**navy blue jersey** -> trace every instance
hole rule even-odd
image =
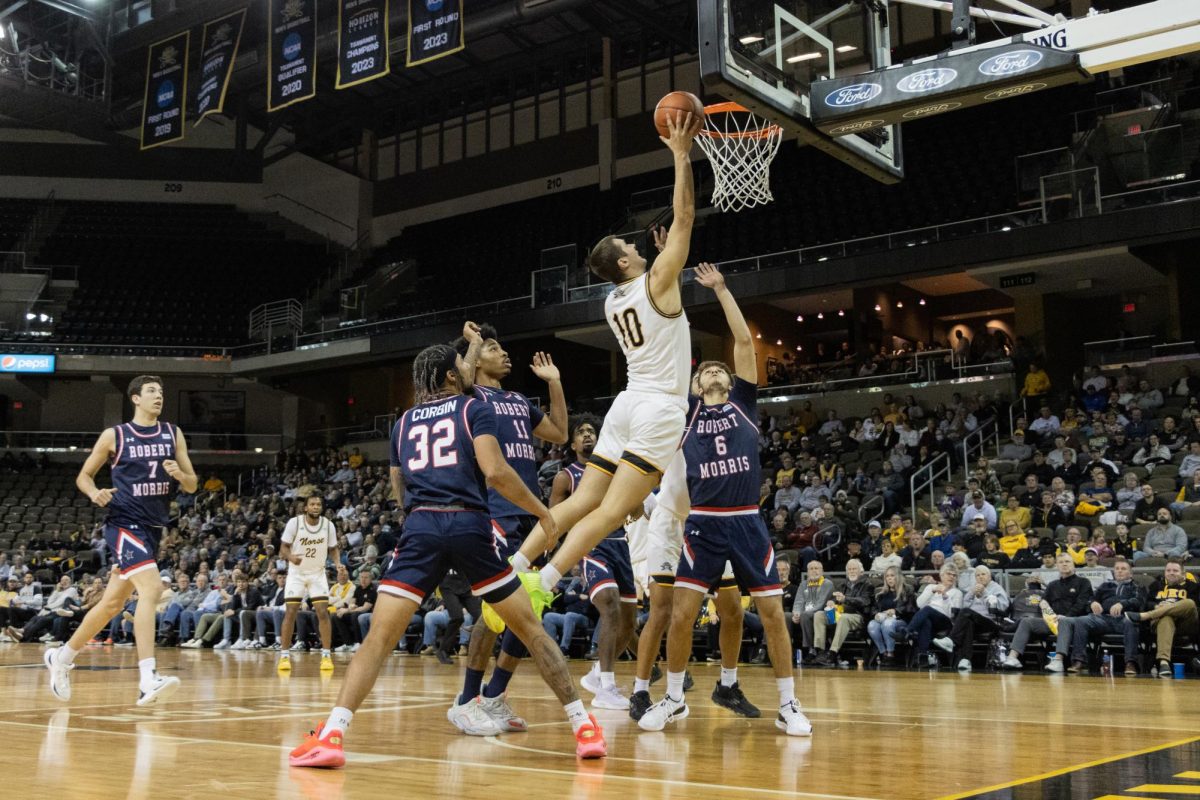
[[[162,527],[169,523],[170,492],[175,481],[163,470],[162,461],[175,459],[175,426],[161,421],[152,427],[144,427],[130,422],[114,427],[116,448],[110,460],[112,484],[116,491],[108,505],[108,520],[116,524]]]
[[[545,414],[520,393],[476,385],[474,397],[491,405],[496,417],[496,435],[505,459],[535,496],[542,497],[537,478],[537,455],[532,433],[544,418]],[[493,518],[516,516],[527,516],[528,512],[507,500],[494,489],[488,489],[488,509]]]
[[[570,490],[569,494],[573,494],[578,487],[586,468],[586,464],[579,462],[574,462],[563,469],[570,479]],[[623,526],[609,533],[605,539],[626,539],[626,532]]]
[[[422,505],[444,505],[459,504],[482,511],[488,509],[486,481],[477,464],[474,443],[475,437],[487,434],[497,436],[496,418],[489,404],[461,395],[455,395],[415,406],[404,413],[392,430],[390,466],[401,468],[405,483],[404,509]]]
[[[758,507],[760,486],[760,470],[756,405],[756,385],[735,376],[728,401],[722,405],[706,406],[700,397],[690,396],[687,428],[682,445],[687,466],[687,481],[692,508],[728,509]]]

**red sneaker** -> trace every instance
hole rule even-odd
[[[112,637],[107,637],[103,642],[104,645],[106,645],[110,646],[114,644]]]
[[[345,756],[342,743],[343,733],[339,730],[333,730],[323,734],[324,723],[320,723],[315,731],[309,733],[301,745],[291,751],[289,755],[289,765],[297,767],[341,768],[345,763]]]
[[[607,753],[606,743],[603,734],[603,730],[593,715],[589,714],[589,722],[575,732],[577,743],[577,757],[584,759],[596,759],[605,757]]]

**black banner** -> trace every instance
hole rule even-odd
[[[272,112],[313,97],[316,91],[316,0],[268,0],[269,47],[268,52],[268,93],[267,110]]]
[[[150,45],[148,51],[141,137],[141,150],[147,149],[182,139],[185,135],[184,126],[188,50],[191,33],[185,31],[170,38]]]
[[[408,67],[415,66],[462,50],[465,46],[463,23],[463,0],[409,0],[409,20],[408,45],[406,55]]]
[[[226,93],[239,46],[246,14],[244,9],[204,24],[202,37],[200,77],[195,104],[198,117],[193,125],[198,125],[208,114],[222,112]]]
[[[816,82],[811,85],[812,122],[823,132],[833,136],[856,133],[894,123],[901,123],[998,100],[1021,96],[1048,88],[1086,80],[1089,76],[1080,68],[1078,55],[1021,43],[947,55],[913,64]]]
[[[338,37],[338,67],[335,88],[342,89],[372,80],[388,74],[390,70],[388,0],[339,0]]]

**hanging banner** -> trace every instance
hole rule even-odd
[[[268,93],[267,110],[272,112],[313,97],[316,90],[316,0],[268,0],[269,47],[268,52]]]
[[[198,116],[193,126],[197,125],[209,114],[222,112],[225,98],[245,21],[246,10],[244,9],[205,24],[202,35],[200,78],[195,104]]]
[[[186,31],[170,38],[150,45],[148,52],[140,149],[144,150],[184,138],[184,101],[186,96],[187,64],[190,33]]]
[[[459,51],[465,48],[462,9],[464,0],[409,0],[409,26],[407,54],[407,67],[415,66]]]
[[[369,81],[387,75],[391,69],[388,49],[389,33],[388,0],[339,0],[338,37],[338,67],[335,88],[342,89]]]

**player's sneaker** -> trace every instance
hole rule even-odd
[[[793,736],[811,736],[812,730],[811,723],[800,709],[798,701],[793,700],[780,708],[775,723],[776,727]]]
[[[345,765],[345,756],[342,741],[343,735],[340,730],[332,730],[325,734],[323,722],[306,736],[302,744],[292,750],[289,754],[289,766],[301,767],[339,768]]]
[[[166,677],[155,675],[151,688],[147,691],[141,691],[136,705],[140,707],[150,706],[169,697],[180,687],[181,683],[177,677],[171,676]]]
[[[503,732],[500,726],[486,711],[483,707],[481,697],[475,697],[465,703],[453,705],[447,712],[447,719],[454,725],[466,734],[474,736],[488,736],[497,735]]]
[[[50,674],[50,689],[54,697],[62,701],[69,701],[71,697],[70,670],[74,668],[74,664],[60,664],[58,660],[59,648],[53,648],[45,651],[43,657],[44,662]]]
[[[334,672],[334,664],[330,655],[326,655],[321,658],[319,669],[322,672]]]
[[[545,609],[551,605],[555,596],[542,588],[540,572],[533,571],[518,574],[518,578],[529,595],[534,613],[540,619]]]
[[[591,703],[593,708],[612,710],[628,710],[630,703],[629,699],[622,694],[616,686],[609,688],[602,687],[596,694]]]
[[[668,724],[686,718],[689,714],[689,708],[683,700],[675,700],[666,695],[662,700],[650,707],[637,722],[641,730],[652,731],[661,731]]]
[[[597,662],[590,671],[581,678],[581,686],[585,689],[593,694],[599,694],[602,689],[598,664]]]
[[[629,701],[629,714],[632,719],[636,721],[640,719],[651,706],[651,701],[648,691],[642,690],[633,693]]]
[[[577,741],[577,758],[592,759],[605,757],[607,752],[606,744],[603,734],[603,730],[593,715],[589,715],[589,722],[574,733]]]
[[[716,704],[729,709],[741,716],[752,718],[758,718],[762,715],[758,708],[748,701],[741,689],[739,683],[735,682],[732,686],[726,687],[718,681],[713,691],[711,698]]]
[[[690,691],[694,686],[694,681],[692,676],[689,670],[685,670],[685,675],[683,687],[683,691],[686,692]]]
[[[496,724],[501,732],[527,732],[527,724],[525,720],[518,716],[506,700],[507,692],[492,698],[481,697],[479,703],[481,708]]]
[[[496,635],[504,632],[506,624],[495,611],[490,604],[485,601],[481,607],[481,618],[487,628]]]
[[[656,661],[652,666],[649,682],[652,685],[663,677],[663,673]]]
[[[292,669],[291,659],[289,655],[286,651],[282,653],[277,665],[277,671],[283,674],[290,673]]]

